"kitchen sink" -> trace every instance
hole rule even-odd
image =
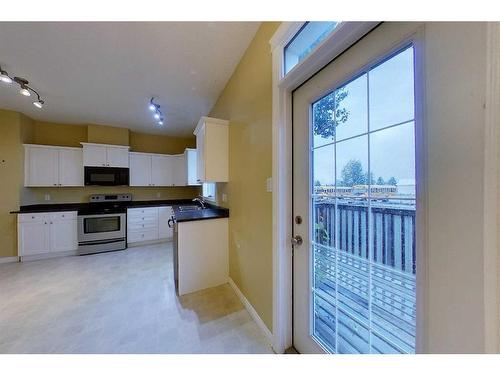
[[[180,206],[178,207],[179,211],[183,212],[186,211],[202,210],[202,207],[195,205],[186,205],[184,206]]]

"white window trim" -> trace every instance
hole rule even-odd
[[[283,22],[270,41],[272,53],[273,75],[273,140],[273,164],[272,169],[273,195],[273,348],[278,353],[282,353],[292,345],[292,250],[290,241],[292,232],[290,219],[292,212],[292,155],[291,151],[292,111],[292,91],[350,46],[363,35],[376,26],[374,22],[344,22],[307,57],[293,68],[288,74],[284,75],[284,48],[305,22]],[[487,28],[487,78],[485,136],[485,161],[484,192],[485,198],[483,212],[485,222],[484,237],[484,263],[485,307],[484,311],[485,353],[500,353],[500,332],[499,328],[500,314],[500,277],[498,271],[500,264],[498,224],[500,220],[500,204],[498,196],[500,185],[500,145],[499,138],[500,108],[496,103],[500,102],[500,23],[489,22]],[[418,332],[417,352],[422,352],[426,345],[421,338],[425,336],[424,328],[421,323]],[[426,225],[425,208],[420,223]],[[418,87],[417,95],[423,95],[423,87]],[[425,314],[423,301],[419,315]],[[419,71],[420,77],[424,77],[423,71]],[[422,68],[423,61],[419,61]]]
[[[291,118],[291,107],[292,91],[376,26],[379,22],[341,22],[334,31],[317,46],[307,57],[292,68],[288,73],[284,76],[284,48],[301,28],[305,22],[283,22],[270,41],[272,53],[273,75],[273,124],[272,128],[273,136],[273,164],[272,168],[273,194],[273,348],[278,353],[282,353],[292,345],[292,250],[290,241],[292,230],[289,218],[292,213],[291,195],[292,191],[291,134],[292,129]]]
[[[202,196],[205,201],[216,204],[217,202],[217,183],[213,182],[206,182],[202,184]],[[203,192],[203,184],[204,184],[207,183],[214,184],[214,197],[212,198],[204,195]]]

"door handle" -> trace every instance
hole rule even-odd
[[[302,237],[299,235],[295,235],[297,236],[292,237],[291,242],[293,246],[298,245],[298,246],[302,245],[303,241]]]

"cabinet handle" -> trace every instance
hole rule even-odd
[[[47,222],[44,222],[45,225],[47,225]]]
[[[50,222],[50,225],[54,224],[52,223],[54,222]]]

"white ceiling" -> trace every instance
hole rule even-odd
[[[0,64],[10,75],[26,78],[45,100],[45,107],[41,110],[34,107],[32,97],[26,98],[18,94],[17,85],[0,84],[0,108],[20,111],[37,120],[64,123],[82,124],[91,123],[126,127],[136,131],[186,137],[191,134],[200,116],[208,114],[231,75],[259,26],[259,22],[199,22],[71,23],[67,22],[59,23],[14,23],[0,22]],[[157,97],[165,116],[165,126],[156,126],[148,107],[151,96]]]

